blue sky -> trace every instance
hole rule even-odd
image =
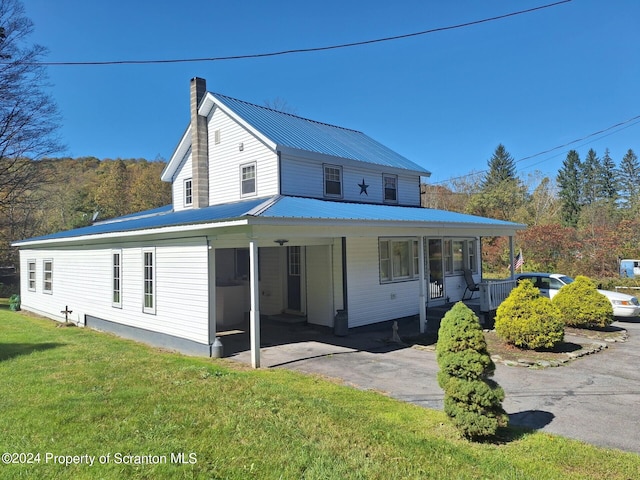
[[[537,169],[554,178],[569,148],[577,149],[583,159],[590,147],[601,156],[607,147],[617,164],[630,147],[640,156],[640,119],[564,148],[526,160],[530,156],[579,139],[640,115],[640,37],[637,33],[640,8],[638,0],[575,0],[555,7],[469,27],[352,48],[256,59],[174,64],[90,66],[49,66],[50,92],[63,116],[61,133],[68,157],[93,156],[100,158],[169,158],[189,122],[189,79],[195,76],[206,78],[209,90],[258,104],[281,99],[299,116],[360,130],[433,172],[432,183],[484,169],[496,146],[501,142],[517,161],[518,173],[524,177]],[[340,0],[306,1],[127,0],[93,1],[81,0],[23,0],[27,15],[36,25],[31,40],[49,48],[48,62],[171,59],[230,56],[341,44],[428,30],[474,21],[549,4],[553,0],[464,0],[358,1]]]

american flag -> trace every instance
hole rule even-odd
[[[514,259],[513,267],[515,271],[516,270],[522,267],[524,262],[523,255],[522,256],[522,251],[521,249]]]

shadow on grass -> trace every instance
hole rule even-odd
[[[515,413],[509,415],[509,422],[508,426],[499,428],[494,438],[486,439],[486,443],[501,444],[506,444],[520,439],[534,432],[543,428],[552,422],[555,417],[553,413],[539,410],[526,410],[526,411]]]
[[[32,353],[52,349],[66,345],[62,343],[38,343],[34,344],[24,343],[0,343],[0,361],[4,361],[22,355],[28,355]]]

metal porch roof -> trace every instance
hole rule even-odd
[[[426,227],[436,225],[441,227],[447,224],[474,227],[511,229],[516,230],[525,227],[520,224],[460,213],[416,207],[408,207],[373,204],[353,203],[298,197],[274,196],[276,197],[258,198],[198,209],[183,210],[175,212],[168,207],[164,207],[97,223],[89,226],[14,242],[15,247],[57,240],[85,239],[88,237],[106,234],[130,232],[133,236],[137,231],[203,224],[212,224],[235,220],[256,218],[271,219],[273,223],[277,224],[278,219],[295,219],[308,222],[311,226],[316,220],[368,222],[389,222],[389,226],[401,226],[407,223],[424,223]]]

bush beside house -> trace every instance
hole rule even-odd
[[[560,313],[548,298],[541,296],[539,290],[529,281],[524,280],[520,283],[497,309],[495,323],[495,330],[497,335],[508,343],[523,348],[532,349],[553,348],[564,340],[564,324]]]
[[[613,308],[607,297],[598,292],[595,283],[586,276],[577,276],[573,282],[561,288],[552,300],[553,305],[558,309],[564,322],[568,326],[583,328],[603,328],[608,326],[614,321]]]
[[[459,302],[446,313],[439,328],[437,348],[437,359],[440,369],[437,376],[439,385],[445,392],[444,409],[456,427],[467,438],[478,439],[494,436],[498,428],[507,425],[508,418],[502,406],[505,391],[489,378],[495,370],[495,366],[487,350],[487,344],[477,316],[461,302]]]

